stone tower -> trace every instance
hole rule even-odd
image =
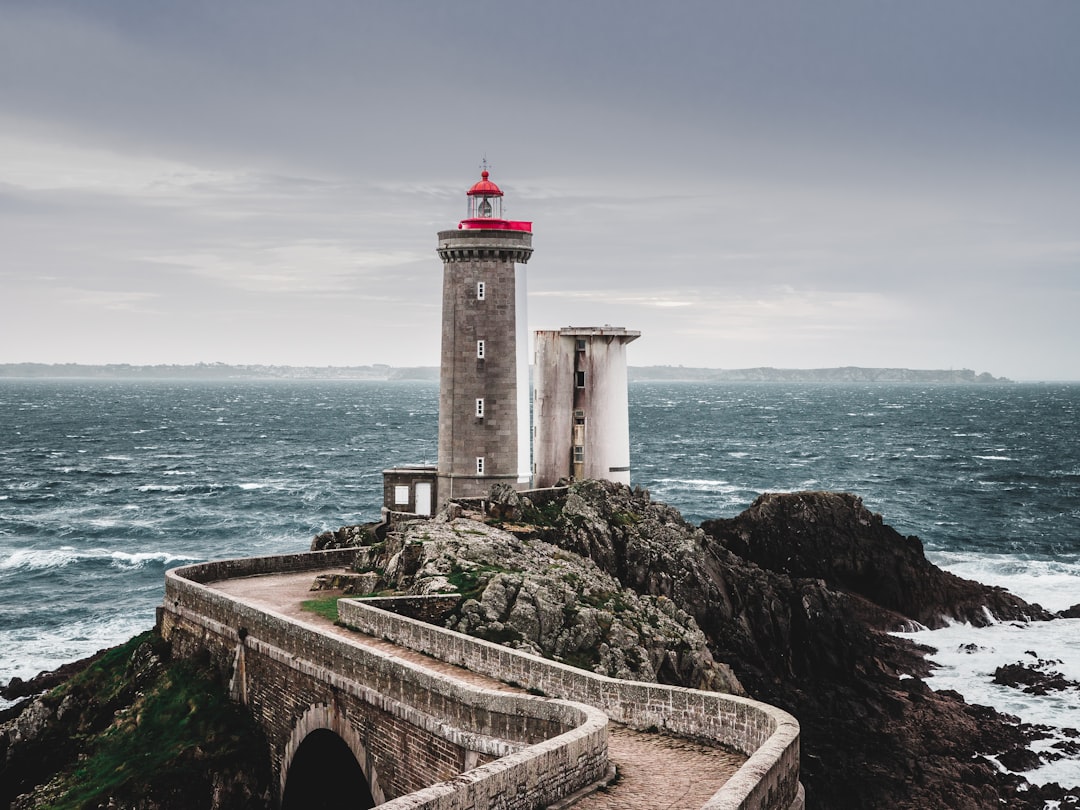
[[[468,215],[456,229],[438,232],[438,252],[444,263],[437,486],[439,503],[451,498],[485,495],[497,481],[521,486],[530,482],[529,378],[525,264],[531,256],[532,222],[510,221],[502,217],[503,193],[484,169],[478,182],[467,191]]]

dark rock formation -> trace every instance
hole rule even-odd
[[[155,635],[148,633],[71,667],[48,693],[14,706],[0,725],[0,807],[21,810],[46,806],[97,807],[137,810],[187,810],[202,808],[217,810],[263,810],[270,807],[270,769],[264,740],[242,709],[230,701],[209,662],[171,661],[168,645]],[[56,680],[51,676],[35,678],[36,686]]]
[[[923,559],[919,540],[898,535],[851,496],[817,493],[763,496],[743,515],[728,521],[710,521],[705,532],[684,522],[676,510],[650,500],[648,493],[596,481],[574,484],[558,509],[548,509],[535,532],[549,541],[592,560],[637,594],[666,598],[695,619],[716,659],[729,665],[750,694],[792,712],[802,723],[803,776],[809,808],[1041,807],[1046,791],[1029,787],[1020,776],[1003,774],[984,755],[1026,750],[1031,731],[986,707],[967,705],[957,693],[932,691],[921,679],[929,670],[924,651],[883,631],[919,622],[936,627],[942,615],[984,622],[986,610],[1000,618],[1044,617],[1046,612],[1000,590],[946,575]]]
[[[373,542],[377,539],[375,535],[375,528],[378,524],[370,523],[342,527],[334,531],[327,531],[315,536],[310,545],[310,551],[317,551],[361,546]]]
[[[1028,694],[1043,696],[1052,691],[1076,690],[1080,691],[1080,683],[1066,679],[1061,673],[1052,668],[1062,661],[1039,659],[1032,663],[1019,662],[998,667],[993,678],[994,683],[1019,689]]]
[[[933,629],[951,619],[982,627],[992,620],[1046,620],[1053,616],[1039,606],[1026,603],[1001,588],[990,587],[947,573],[925,559],[922,542],[915,536],[905,537],[883,523],[881,515],[869,513],[858,497],[846,493],[804,492],[762,495],[742,514],[730,520],[705,521],[701,528],[735,554],[764,568],[794,577],[821,579],[831,589],[856,593],[885,608]]]

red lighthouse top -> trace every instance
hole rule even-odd
[[[485,168],[481,173],[481,180],[473,185],[466,194],[469,196],[479,196],[502,197],[503,193],[495,183],[489,180],[489,173]]]
[[[467,191],[468,205],[468,217],[459,223],[459,229],[479,229],[531,231],[531,222],[503,220],[502,213],[502,204],[503,192],[495,183],[489,180],[489,173],[485,167],[481,174],[481,180],[476,183]]]

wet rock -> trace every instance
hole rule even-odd
[[[1020,662],[999,667],[995,671],[993,683],[1017,688],[1028,694],[1043,696],[1053,691],[1080,690],[1080,683],[1066,679],[1062,674],[1051,667],[1062,662],[1058,660],[1051,661],[1040,659],[1032,664]]]

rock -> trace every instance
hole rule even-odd
[[[923,649],[881,631],[919,623],[938,624],[941,615],[985,621],[986,610],[1005,618],[1044,617],[1047,613],[1004,592],[944,574],[924,560],[919,539],[902,537],[865,509],[855,496],[809,493],[763,497],[736,519],[705,523],[706,531],[688,525],[674,509],[651,501],[647,494],[609,483],[583,482],[572,485],[561,510],[541,535],[567,550],[587,556],[640,596],[664,597],[691,616],[704,633],[715,660],[728,664],[751,695],[792,712],[802,723],[803,776],[808,806],[835,808],[921,808],[942,806],[946,796],[952,808],[1043,806],[1027,803],[1021,778],[1003,773],[979,754],[1027,748],[1028,736],[1014,721],[985,708],[965,704],[958,694],[932,692],[921,678],[930,670]]]
[[[1080,690],[1080,683],[1066,679],[1060,672],[1052,669],[1055,664],[1061,664],[1060,660],[1050,661],[1039,659],[1035,664],[1028,664],[1020,662],[999,667],[995,671],[993,683],[1020,689],[1025,693],[1042,696],[1052,691],[1061,691],[1069,689]]]
[[[764,568],[796,577],[822,579],[831,589],[852,591],[886,609],[931,628],[943,627],[950,620],[983,626],[994,620],[1044,620],[1053,617],[1040,606],[1027,603],[1001,588],[987,586],[949,574],[926,560],[921,541],[915,536],[903,536],[883,523],[881,515],[870,513],[855,495],[825,491],[762,495],[742,514],[733,519],[706,521],[702,529],[738,556]]]
[[[24,704],[16,717],[0,724],[0,806],[18,810],[49,806],[70,806],[74,787],[83,793],[78,806],[174,810],[203,807],[219,810],[240,807],[256,810],[270,807],[270,765],[263,742],[252,721],[230,703],[224,686],[206,663],[171,666],[168,647],[157,635],[145,634],[121,646],[104,652],[49,692]],[[123,747],[133,734],[138,750],[158,749],[151,768],[138,759],[125,762],[124,768],[102,771],[93,758],[111,745]],[[159,721],[177,730],[165,744],[152,729]],[[180,689],[178,700],[162,695]],[[76,765],[85,768],[79,776]],[[142,722],[150,714],[154,721]]]
[[[381,524],[373,523],[345,526],[333,531],[324,532],[314,537],[310,545],[310,550],[315,551],[363,546],[378,540],[375,529]]]
[[[100,650],[94,654],[74,662],[66,663],[54,670],[40,672],[28,681],[15,677],[10,680],[7,686],[0,690],[0,697],[9,700],[40,694],[51,689],[82,671],[101,657],[105,651]]]
[[[489,496],[488,505],[489,515],[492,519],[510,522],[522,520],[523,498],[514,487],[506,483],[499,483],[492,487]]]
[[[432,519],[395,526],[396,536],[361,549],[364,568],[387,571],[387,586],[410,595],[449,583],[463,595],[446,626],[608,675],[749,694],[792,712],[802,724],[802,777],[809,806],[832,808],[927,808],[1043,807],[1043,801],[1071,794],[1053,786],[1032,787],[1019,775],[1001,772],[985,755],[1004,755],[1018,767],[1030,763],[1033,730],[989,708],[967,704],[958,693],[929,689],[927,650],[885,632],[956,620],[986,623],[988,614],[1006,620],[1048,619],[1050,614],[1005,592],[947,574],[926,561],[919,538],[902,536],[864,508],[858,497],[839,493],[799,493],[763,496],[738,517],[691,527],[674,508],[652,501],[648,492],[607,482],[582,481],[535,501],[500,490],[491,500],[508,531],[482,523],[483,516],[452,506]],[[420,548],[411,566],[394,556],[412,544]]]
[[[595,563],[531,536],[522,537],[471,519],[442,515],[428,521],[412,521],[398,527],[398,537],[389,537],[379,555],[366,557],[366,564],[385,570],[386,587],[410,595],[444,591],[450,583],[464,596],[460,605],[447,620],[447,627],[612,676],[720,688],[740,695],[744,691],[731,669],[713,658],[703,635],[691,616],[669,601],[636,594],[599,569]],[[525,498],[519,508],[532,514],[537,508]],[[404,550],[413,556],[411,565],[401,563]],[[601,651],[602,640],[608,640],[608,647]],[[515,521],[521,516],[505,512]]]
[[[1039,756],[1026,748],[1015,748],[1000,755],[996,758],[1004,767],[1014,772],[1025,772],[1040,767],[1043,763]]]

